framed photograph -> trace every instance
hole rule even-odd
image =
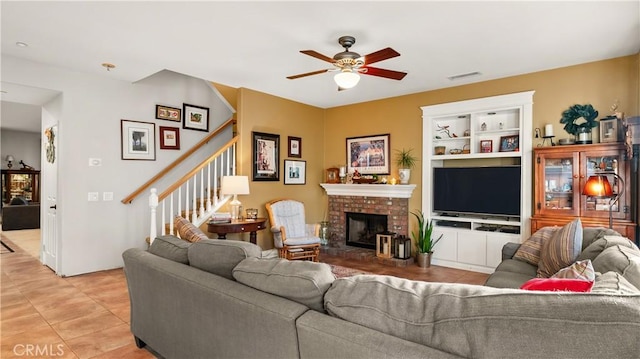
[[[489,153],[493,152],[493,141],[491,140],[481,140],[480,143],[480,152],[483,153]]]
[[[160,148],[161,149],[180,150],[180,143],[179,128],[159,126]]]
[[[284,185],[302,185],[306,184],[306,161],[296,160],[284,160]]]
[[[611,119],[604,119],[600,120],[600,142],[603,143],[614,142],[618,142],[618,122],[616,117]]]
[[[288,139],[288,157],[299,158],[301,158],[301,138],[299,137],[295,137],[289,136]]]
[[[252,160],[253,164],[253,181],[279,181],[279,147],[280,135],[257,132],[252,132],[253,141],[252,142],[252,150],[253,156]]]
[[[508,136],[502,136],[500,139],[500,144],[499,151],[502,152],[512,152],[519,151],[519,135],[510,135]]]
[[[352,137],[346,139],[346,148],[348,172],[352,173],[356,170],[361,174],[390,174],[390,134],[383,134],[363,137]]]
[[[146,122],[126,120],[122,119],[121,122],[121,158],[124,160],[155,160],[155,124]]]
[[[156,105],[156,119],[168,120],[178,122],[182,121],[182,109],[176,108],[160,105]]]
[[[183,106],[183,128],[208,132],[209,128],[209,108],[192,105],[184,103]]]

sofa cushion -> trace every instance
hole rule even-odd
[[[596,273],[596,279],[592,289],[592,293],[606,294],[611,295],[640,295],[640,288],[636,287],[627,280],[619,273],[611,271],[603,274]]]
[[[607,235],[614,236],[621,236],[621,234],[612,229],[607,228],[603,227],[583,227],[583,239],[582,250],[586,249],[590,245],[597,240]],[[586,259],[585,257],[580,259]]]
[[[637,288],[640,288],[640,250],[637,248],[631,248],[620,245],[616,245],[606,249],[594,259],[593,264],[595,271],[602,273],[613,271],[619,273],[627,280]]]
[[[175,216],[174,222],[176,229],[180,237],[185,240],[191,242],[196,242],[205,239],[209,239],[205,233],[186,219],[180,216]]]
[[[306,261],[291,261],[284,259],[270,259],[248,258],[239,263],[233,270],[233,277],[239,282],[259,290],[286,298],[305,305],[319,312],[324,312],[324,295],[335,279],[329,264]]]
[[[592,261],[605,249],[615,245],[621,245],[627,247],[632,248],[636,247],[634,243],[627,238],[621,236],[609,235],[604,235],[601,237],[594,241],[581,252],[577,259],[578,260],[590,259]]]
[[[571,265],[562,269],[553,275],[551,278],[556,278],[575,279],[594,282],[595,278],[595,272],[593,268],[591,260],[577,261]]]
[[[150,246],[148,250],[152,254],[184,264],[189,264],[188,255],[188,249],[192,243],[183,240],[175,236],[169,235],[156,237]]]
[[[218,240],[206,239],[193,243],[188,249],[188,257],[190,265],[199,269],[233,280],[232,269],[244,259],[253,257],[257,258],[261,257],[262,251],[260,247],[252,243],[232,240]]]
[[[595,282],[591,281],[578,279],[558,278],[533,278],[525,283],[519,288],[524,290],[547,291],[579,292],[589,292]]]
[[[535,266],[538,266],[543,243],[550,239],[554,233],[558,230],[558,227],[543,227],[537,231],[532,235],[526,241],[522,243],[512,258],[526,262]]]
[[[555,231],[549,240],[544,242],[541,252],[540,260],[538,264],[538,277],[549,278],[561,269],[574,263],[582,248],[582,236],[583,232],[580,219],[578,218],[565,225],[560,229]]]
[[[556,358],[579,357],[630,357],[637,356],[638,325],[640,321],[639,296],[611,296],[582,293],[527,291],[516,289],[503,289],[452,283],[434,283],[414,281],[388,276],[362,275],[337,279],[325,295],[325,307],[330,315],[416,343],[422,344],[466,358],[503,358],[508,350],[510,357],[552,357]],[[619,339],[615,341],[602,341],[603,337]],[[571,338],[571,345],[566,345],[567,338]]]
[[[526,262],[514,259],[506,259],[501,262],[496,268],[495,272],[507,272],[518,273],[526,275],[530,277],[535,277],[537,272],[537,265],[535,266]]]
[[[521,285],[535,276],[519,273],[510,272],[506,271],[497,271],[490,275],[484,285],[486,286],[498,288],[509,288],[516,289],[520,287]]]

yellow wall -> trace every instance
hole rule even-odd
[[[391,175],[397,177],[397,167],[394,162],[393,150],[403,148],[413,148],[415,154],[420,155],[422,151],[422,131],[421,106],[534,90],[533,121],[532,127],[543,129],[545,124],[553,124],[556,139],[569,137],[559,122],[562,111],[575,104],[592,104],[600,114],[599,118],[610,114],[609,107],[619,99],[620,109],[630,115],[640,115],[640,54],[489,81],[327,109],[321,109],[252,90],[227,88],[216,86],[238,110],[239,154],[239,174],[252,176],[251,160],[252,131],[280,134],[280,167],[287,156],[287,136],[302,137],[302,158],[307,164],[306,185],[284,185],[282,171],[279,182],[250,182],[251,195],[239,197],[245,208],[259,208],[259,216],[267,216],[263,205],[269,200],[282,197],[296,198],[306,203],[308,223],[320,222],[325,216],[327,198],[319,184],[324,182],[325,168],[343,166],[346,161],[346,138],[378,134],[389,133],[392,153]],[[418,185],[409,203],[409,210],[421,208],[421,172],[423,163],[419,162],[412,172],[411,183]],[[260,231],[257,243],[265,249],[272,247],[271,233]],[[600,139],[597,128],[593,134],[594,143]],[[532,138],[534,147],[542,141]],[[415,228],[412,217],[409,230]]]
[[[325,168],[345,163],[345,138],[390,132],[390,143],[392,152],[391,173],[397,177],[397,167],[394,162],[393,149],[414,148],[417,155],[422,153],[422,119],[421,106],[534,90],[533,121],[533,128],[543,128],[546,123],[553,123],[556,139],[569,137],[560,121],[562,111],[575,104],[591,104],[599,111],[600,117],[610,114],[609,107],[618,99],[620,103],[620,109],[628,114],[640,114],[638,99],[638,63],[640,55],[634,55],[625,57],[483,82],[351,105],[327,109],[325,117]],[[421,173],[424,163],[419,162],[412,172],[410,183],[418,185],[409,203],[410,209],[421,209]],[[595,143],[600,139],[596,128],[593,138]],[[532,138],[534,146],[542,142]]]
[[[324,217],[326,208],[323,190],[319,185],[322,181],[324,170],[324,132],[323,109],[298,103],[290,100],[247,89],[242,88],[238,90],[238,125],[239,141],[238,158],[239,174],[252,177],[252,131],[280,135],[279,161],[280,181],[250,181],[250,195],[238,197],[244,208],[258,208],[260,217],[266,217],[265,203],[276,198],[292,198],[305,202],[306,214],[309,223],[317,223]],[[306,185],[284,185],[283,163],[285,159],[306,161]],[[288,158],[288,136],[301,137],[301,158]],[[273,248],[271,233],[267,230],[258,232],[258,244],[264,249]]]

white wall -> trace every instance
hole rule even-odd
[[[0,153],[2,168],[8,168],[7,163],[5,159],[7,155],[12,155],[16,159],[12,163],[12,169],[19,169],[23,167],[18,163],[22,160],[26,164],[33,167],[38,170],[40,169],[41,157],[40,148],[41,134],[36,132],[29,132],[10,130],[1,130],[1,144]]]
[[[129,206],[119,201],[159,171],[205,136],[205,132],[180,129],[181,151],[161,150],[156,143],[156,161],[143,161],[121,160],[120,120],[125,119],[155,123],[157,143],[157,125],[180,127],[176,122],[155,119],[155,104],[161,104],[182,107],[183,102],[210,108],[210,131],[231,117],[233,111],[206,82],[169,72],[163,72],[134,84],[105,77],[69,71],[2,55],[2,80],[9,82],[54,90],[62,92],[62,103],[58,119],[58,223],[61,245],[59,275],[73,275],[122,266],[121,252],[131,247],[146,247],[144,240],[148,235],[149,219],[146,196],[139,197]],[[231,138],[230,128],[222,138],[211,142],[210,147],[198,154],[189,164],[195,163]],[[109,192],[114,192],[114,201],[87,202],[88,192]],[[88,167],[89,158],[102,158],[102,167]],[[175,171],[171,177],[178,178],[181,174]]]

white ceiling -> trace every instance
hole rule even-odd
[[[324,108],[437,89],[633,54],[640,52],[640,1],[579,1],[559,2],[487,1],[333,2],[289,1],[225,2],[215,1],[179,2],[153,1],[131,2],[54,2],[1,2],[2,53],[83,72],[94,73],[134,82],[163,69],[167,69],[234,87],[244,87]],[[331,72],[289,81],[286,76],[329,68],[330,64],[300,53],[299,50],[314,50],[330,57],[343,50],[336,41],[342,35],[356,36],[356,42],[351,50],[364,55],[386,47],[394,48],[402,56],[380,62],[373,66],[407,72],[407,77],[399,81],[364,75],[356,88],[338,92]],[[479,70],[481,75],[455,81],[446,77]],[[114,63],[117,68],[109,72],[99,65],[104,62]],[[15,46],[18,41],[28,43],[28,47]]]

